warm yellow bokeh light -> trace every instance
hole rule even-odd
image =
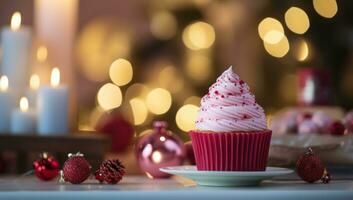
[[[169,12],[165,11],[162,11],[155,14],[152,18],[150,26],[150,30],[154,37],[155,37],[162,40],[166,40],[171,38],[176,35],[177,29],[177,21],[174,15]]]
[[[290,47],[289,44],[288,40],[286,36],[284,36],[280,42],[276,44],[271,44],[264,42],[264,46],[266,51],[271,55],[275,57],[281,58],[281,57],[285,56],[288,52]]]
[[[48,54],[48,52],[47,47],[42,45],[43,46],[39,46],[36,53],[36,57],[39,62],[42,62],[46,61]]]
[[[20,29],[21,23],[21,16],[20,12],[17,12],[13,13],[11,20],[11,26],[10,24],[11,30],[16,31],[19,29]]]
[[[59,86],[60,82],[60,70],[56,67],[54,68],[53,68],[51,73],[51,77],[50,82],[51,80],[51,86],[55,87]]]
[[[122,102],[122,94],[120,89],[118,86],[111,83],[107,83],[100,88],[97,95],[97,99],[99,106],[105,110],[108,110],[116,108],[120,106]]]
[[[134,98],[129,101],[132,111],[134,123],[134,125],[140,125],[144,123],[146,121],[148,113],[148,110],[146,106],[144,101],[142,99],[136,98]]]
[[[327,18],[333,18],[336,14],[338,10],[338,6],[336,0],[313,0],[313,5],[316,12],[321,16]]]
[[[258,26],[258,33],[261,39],[268,43],[273,44],[277,43],[282,39],[284,34],[284,30],[282,24],[276,19],[269,17],[267,17],[260,22]]]
[[[119,86],[122,86],[127,84],[132,80],[133,74],[133,69],[131,64],[128,60],[122,59],[118,59],[114,61],[110,67],[109,73],[110,79],[111,77],[112,82]]]
[[[288,9],[285,14],[285,22],[288,28],[293,32],[299,34],[303,34],[309,29],[310,25],[309,17],[308,16],[305,11],[300,8],[296,7],[292,7]]]
[[[0,91],[7,91],[7,90],[9,86],[9,81],[7,76],[3,75],[2,77],[1,75],[0,82]]]
[[[177,111],[176,116],[176,118],[175,118],[177,126],[182,130],[186,132],[195,129],[195,123],[197,116],[199,108],[198,106],[197,106],[189,104],[183,106]]]
[[[166,113],[169,109],[171,105],[172,101],[172,99],[171,94],[167,90],[160,88],[156,88],[149,92],[146,99],[146,104],[148,109],[153,113],[158,115]]]
[[[20,101],[20,105],[18,106],[20,106],[20,110],[23,112],[24,112],[28,111],[29,105],[28,99],[25,97],[21,97]]]
[[[185,101],[184,104],[191,104],[193,105],[200,106],[201,100],[201,98],[197,96],[192,96],[188,97]]]
[[[31,90],[35,90],[39,89],[40,85],[40,79],[38,75],[37,74],[33,74],[32,76],[31,74],[30,80],[30,84],[29,82],[30,88]]]
[[[264,42],[271,44],[276,44],[282,40],[284,35],[283,32],[282,32],[275,30],[269,30],[271,31],[267,32],[264,38]]]
[[[192,54],[188,57],[186,65],[186,74],[192,79],[198,82],[203,82],[209,79],[211,75],[212,71],[211,65],[211,61],[209,57],[203,55],[197,54]]]
[[[184,82],[183,78],[176,68],[172,66],[167,66],[160,71],[158,78],[158,82],[160,86],[167,89],[172,93],[176,93],[182,90],[184,86]]]
[[[306,41],[304,40],[300,40],[298,45],[296,55],[295,55],[297,60],[299,61],[303,61],[306,60],[309,55],[309,47]]]
[[[213,44],[215,40],[215,31],[213,27],[209,24],[204,22],[196,22],[194,23],[189,25],[184,29],[182,37],[184,43],[189,49],[196,50],[204,49],[208,48],[213,45]]]

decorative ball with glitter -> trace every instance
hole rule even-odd
[[[63,168],[63,176],[64,180],[73,184],[78,184],[83,182],[90,176],[91,168],[90,164],[88,162],[84,157],[84,155],[79,152],[75,154],[69,154],[68,157],[69,157],[65,162]]]
[[[312,149],[310,147],[307,152],[299,158],[296,164],[296,171],[299,177],[303,180],[309,183],[313,183],[319,180],[324,176],[325,168],[325,167],[319,156],[315,155]]]
[[[98,181],[102,183],[103,182],[105,182],[109,184],[115,184],[119,182],[121,180],[125,173],[125,168],[121,162],[117,159],[113,160],[106,160],[102,162],[99,168],[95,173],[95,176]]]
[[[33,162],[33,166],[36,177],[41,180],[48,181],[53,179],[58,176],[59,172],[59,164],[57,160],[51,155],[45,152],[43,152],[42,154],[41,152],[39,159],[38,159]]]

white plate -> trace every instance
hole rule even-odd
[[[171,174],[176,175],[182,176],[194,180],[198,185],[207,186],[224,186],[228,187],[233,186],[252,186],[260,184],[264,180],[272,178],[276,176],[286,175],[293,173],[293,170],[284,168],[272,167],[267,167],[265,171],[198,171],[196,166],[176,166],[174,167],[168,167],[160,168],[160,171]]]

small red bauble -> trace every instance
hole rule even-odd
[[[97,131],[101,133],[105,134],[111,138],[112,146],[111,144],[112,151],[117,152],[121,152],[127,149],[128,146],[132,143],[134,134],[134,130],[132,125],[119,113],[113,112],[115,113],[110,113],[102,116],[98,122],[96,128]]]
[[[315,155],[311,148],[309,148],[308,152],[307,152],[299,158],[296,164],[296,171],[299,177],[305,181],[309,183],[313,183],[319,180],[323,177],[325,171],[325,167],[318,155]]]
[[[39,159],[34,161],[33,164],[33,166],[36,177],[40,179],[41,180],[48,181],[53,179],[58,176],[59,172],[59,164],[57,160],[52,156],[45,152],[44,152],[40,154],[40,158]]]
[[[340,135],[344,135],[345,130],[345,126],[339,121],[334,121],[336,122],[332,122],[329,126],[328,129],[331,135],[340,136]]]
[[[103,161],[99,168],[95,173],[95,176],[98,181],[102,183],[102,182],[106,182],[109,184],[115,184],[119,182],[122,178],[125,173],[125,168],[122,164],[118,159],[114,160],[109,160]]]
[[[64,180],[73,184],[78,184],[83,182],[90,176],[91,168],[90,164],[88,162],[81,153],[76,153],[78,154],[69,154],[69,158],[65,161],[63,168],[63,176]]]

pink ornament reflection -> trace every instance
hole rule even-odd
[[[166,178],[171,176],[158,170],[162,167],[175,166],[182,165],[185,158],[186,151],[182,140],[171,132],[166,129],[167,125],[166,122],[160,122],[158,121],[154,123],[154,129],[147,133],[142,136],[137,143],[136,148],[136,152],[138,163],[142,171],[146,173],[149,178]]]

